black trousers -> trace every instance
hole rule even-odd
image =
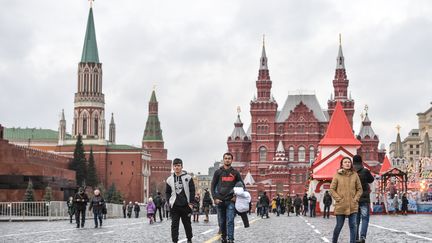
[[[80,224],[80,217],[81,215],[81,227],[84,227],[85,221],[85,216],[86,210],[85,208],[83,209],[76,209],[75,213],[75,217],[77,226],[79,226]]]
[[[236,214],[237,212],[238,216],[239,214],[243,222],[245,228],[248,228],[249,227],[248,212],[245,212],[241,213],[236,210]]]
[[[163,220],[162,216],[162,212],[161,207],[156,207],[156,209],[154,215],[154,220],[156,223],[156,217],[158,210],[159,212],[159,217],[161,221]]]
[[[192,211],[189,206],[180,207],[176,206],[172,206],[174,207],[171,210],[171,216],[172,220],[171,227],[171,231],[172,241],[174,242],[178,242],[179,230],[179,228],[180,218],[181,220],[185,230],[186,236],[188,240],[191,240],[193,236],[192,232],[191,221],[191,213]]]
[[[296,217],[297,216],[301,215],[300,214],[300,206],[295,206]]]
[[[330,205],[324,205],[324,219],[327,215],[327,218],[329,218],[330,210]]]

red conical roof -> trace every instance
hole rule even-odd
[[[379,173],[380,175],[391,169],[391,164],[387,156],[386,155],[384,159]]]
[[[321,146],[325,145],[330,146],[340,146],[349,145],[360,146],[361,142],[355,138],[352,129],[340,102],[338,101],[329,123],[326,133],[324,137],[319,144]]]

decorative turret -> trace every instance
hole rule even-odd
[[[240,118],[240,114],[241,110],[240,107],[237,107],[237,119],[234,124],[234,129],[231,135],[229,136],[227,141],[228,149],[234,156],[234,161],[247,161],[249,157],[248,156],[248,150],[249,152],[251,142],[249,137],[243,128],[243,124]]]
[[[62,145],[64,140],[65,140],[66,134],[66,122],[64,114],[64,110],[62,108],[61,118],[59,122],[58,139],[59,141],[57,142],[61,145]]]
[[[348,98],[348,89],[349,81],[347,78],[345,66],[345,62],[342,50],[341,39],[341,35],[339,35],[339,47],[338,54],[336,60],[337,60],[334,81],[333,79],[334,95],[334,99],[332,96],[328,103],[328,112],[330,116],[333,114],[335,106],[337,101],[341,101],[342,105],[350,124],[352,129],[353,124],[354,104],[354,100],[351,99],[351,94]]]
[[[395,147],[394,158],[402,158],[404,157],[403,146],[400,135],[400,125],[396,125],[398,126],[396,127],[398,132],[397,133],[396,143]]]
[[[113,144],[115,144],[116,131],[114,119],[113,114],[112,112],[111,120],[109,126],[109,142]]]
[[[380,160],[378,145],[380,140],[373,130],[371,124],[372,123],[369,118],[368,113],[368,106],[365,104],[364,112],[366,112],[361,114],[362,121],[359,133],[356,138],[361,141],[362,145],[358,152],[362,157],[365,162],[374,167]]]
[[[430,141],[427,129],[426,132],[424,136],[422,148],[421,153],[421,157],[431,157],[431,154],[430,149],[431,149],[430,145]]]
[[[78,89],[76,94],[75,92],[74,109],[74,116],[72,134],[75,139],[80,133],[84,139],[94,139],[105,140],[104,95],[102,92],[102,64],[99,60],[94,21],[93,14],[93,7],[90,5],[86,31],[83,47],[81,61],[78,65]]]

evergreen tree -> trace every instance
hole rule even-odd
[[[85,156],[84,146],[82,141],[82,137],[79,133],[77,140],[74,152],[74,156],[71,162],[69,168],[75,171],[76,171],[76,179],[77,185],[82,185],[86,178],[87,172],[87,164]]]
[[[35,201],[34,194],[34,192],[33,185],[31,180],[29,180],[28,184],[24,197],[24,202],[31,202]]]
[[[48,186],[45,188],[44,201],[48,201],[48,202],[52,200],[53,199],[52,188]]]
[[[92,148],[91,147],[88,163],[87,177],[86,184],[89,186],[96,187],[98,183],[98,181],[95,164],[93,152]]]
[[[112,184],[109,188],[106,193],[106,201],[110,203],[114,203],[121,204],[123,200],[121,193],[118,191],[117,190],[114,183],[112,183]]]

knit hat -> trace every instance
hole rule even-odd
[[[363,169],[363,164],[362,157],[359,155],[355,155],[353,158],[353,168],[357,171],[361,169],[362,167]]]
[[[240,181],[238,181],[235,185],[235,187],[243,187],[243,183]]]

